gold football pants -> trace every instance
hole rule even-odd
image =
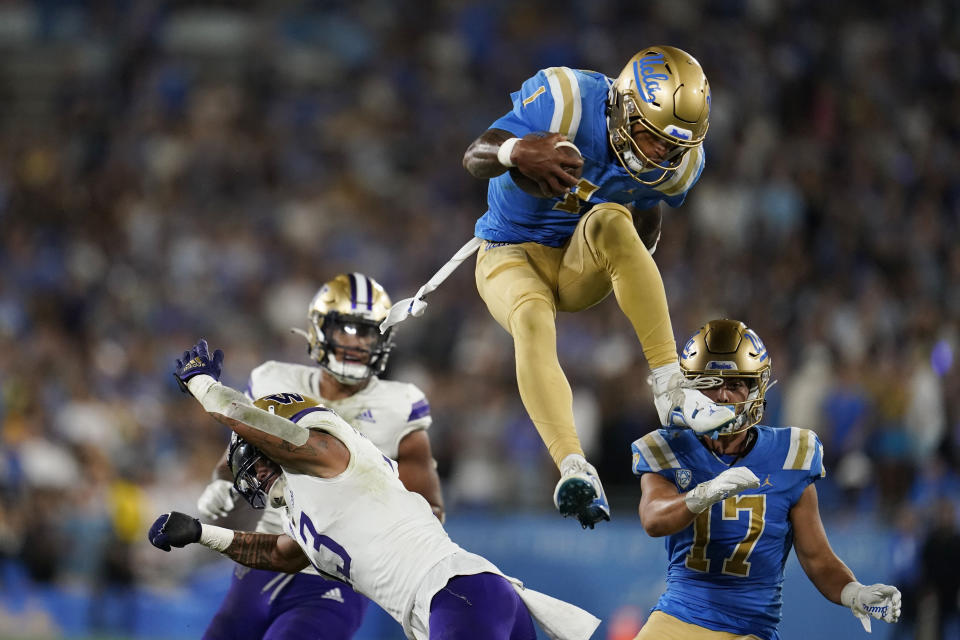
[[[650,616],[634,640],[760,640],[758,636],[752,635],[741,635],[734,633],[712,630],[682,621],[661,611],[654,611]]]
[[[479,251],[476,268],[477,289],[492,315],[513,337],[519,393],[529,415],[557,465],[570,453],[583,453],[574,425],[571,388],[560,366],[557,353],[555,317],[557,311],[581,311],[602,301],[612,290],[621,309],[632,324],[651,368],[678,361],[662,278],[654,261],[637,234],[630,212],[620,204],[604,203],[594,207],[581,218],[572,236],[564,247],[554,248],[536,243],[506,244],[484,242]]]

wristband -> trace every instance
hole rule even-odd
[[[519,142],[520,138],[514,137],[506,140],[500,146],[497,153],[497,158],[501,165],[508,168],[512,168],[517,165],[511,160],[512,153],[515,146]]]
[[[234,531],[229,529],[209,524],[201,523],[201,533],[199,543],[218,552],[224,552],[232,542],[234,537]]]
[[[855,599],[859,589],[864,586],[856,580],[845,585],[842,590],[840,598],[842,605],[851,608],[856,604]]]

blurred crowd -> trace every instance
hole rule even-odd
[[[120,585],[151,577],[161,563],[188,571],[199,555],[150,553],[141,547],[154,514],[174,508],[191,512],[228,435],[179,392],[170,374],[173,359],[201,335],[226,352],[225,382],[242,387],[251,368],[266,358],[306,362],[306,344],[288,329],[306,324],[306,306],[318,286],[340,272],[361,271],[379,280],[395,300],[412,294],[468,237],[485,207],[485,186],[460,167],[464,148],[510,106],[509,93],[541,67],[564,65],[615,74],[645,44],[679,45],[702,61],[714,97],[705,173],[682,208],[667,211],[656,259],[665,281],[678,343],[714,316],[741,318],[766,340],[779,384],[770,391],[766,423],[814,428],[825,445],[828,478],[819,485],[826,517],[874,517],[880,523],[900,522],[917,558],[926,536],[957,525],[941,506],[960,502],[960,379],[956,360],[960,298],[960,12],[949,2],[668,1],[346,0],[271,3],[40,0],[0,2],[0,539],[0,558],[17,559],[35,580]],[[556,472],[518,400],[510,338],[488,315],[477,295],[469,262],[432,296],[426,315],[400,325],[388,376],[419,384],[430,399],[434,421],[431,436],[449,509],[548,510]],[[611,298],[591,311],[559,317],[560,358],[574,387],[578,429],[621,518],[634,517],[639,485],[630,474],[629,442],[657,426],[644,360],[628,324]]]

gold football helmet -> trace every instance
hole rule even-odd
[[[709,83],[698,61],[682,50],[668,46],[652,46],[641,51],[630,59],[611,87],[608,108],[608,130],[610,143],[619,161],[635,180],[646,185],[656,185],[668,178],[679,166],[684,154],[703,142],[708,128],[711,97]],[[671,151],[659,162],[648,157],[634,140],[631,129],[637,122],[655,137],[671,145]],[[644,180],[640,175],[658,168],[661,173],[652,180]]]
[[[685,376],[689,379],[716,380],[715,384],[722,384],[723,378],[741,378],[746,380],[750,388],[747,400],[736,407],[737,419],[719,432],[722,436],[744,431],[761,420],[765,405],[765,393],[771,385],[772,363],[765,346],[759,336],[742,322],[728,319],[711,320],[689,338],[681,353],[679,362]]]
[[[378,282],[360,273],[339,274],[323,285],[315,295],[308,308],[309,327],[307,332],[296,330],[309,341],[308,353],[315,361],[341,383],[355,385],[383,372],[393,345],[393,327],[381,334],[379,325],[386,316],[392,304],[389,296]]]

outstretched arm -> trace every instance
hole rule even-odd
[[[235,561],[251,568],[278,571],[288,573],[297,573],[309,565],[309,560],[299,545],[291,538],[285,534],[270,534],[235,531],[233,540],[223,553]]]
[[[826,535],[819,512],[816,488],[812,483],[805,489],[797,503],[790,509],[789,518],[794,529],[794,544],[798,560],[810,580],[827,599],[837,604],[841,604],[840,595],[844,586],[855,580],[854,574],[839,558],[832,549]]]
[[[297,543],[287,535],[241,532],[201,523],[198,519],[179,512],[173,511],[159,516],[153,524],[148,535],[149,540],[156,548],[169,552],[173,546],[180,548],[192,543],[198,543],[220,552],[239,563],[252,568],[292,573],[297,573],[309,564],[309,560]]]
[[[871,617],[890,623],[899,621],[901,608],[901,594],[896,587],[884,584],[863,585],[857,582],[852,572],[836,555],[830,546],[820,518],[816,488],[812,483],[805,489],[797,503],[790,509],[789,518],[794,530],[794,543],[798,560],[810,580],[825,597],[832,602],[848,607],[860,621],[867,632],[871,632]]]
[[[239,435],[259,449],[269,458],[286,469],[325,478],[336,476],[345,469],[349,460],[349,451],[339,439],[321,430],[307,429],[291,420],[265,411],[253,405],[244,394],[219,382],[224,355],[220,349],[211,355],[206,341],[202,339],[177,361],[174,375],[182,390],[194,396],[211,416],[229,427]],[[317,414],[309,414],[315,425],[322,429],[322,419],[317,418]],[[326,419],[338,419],[329,411]]]
[[[434,513],[440,521],[444,522],[444,507],[439,478],[436,469],[436,464],[432,454],[429,438],[425,430],[417,430],[408,434],[400,441],[397,458],[399,476],[401,481],[408,490],[422,495],[430,505]]]

